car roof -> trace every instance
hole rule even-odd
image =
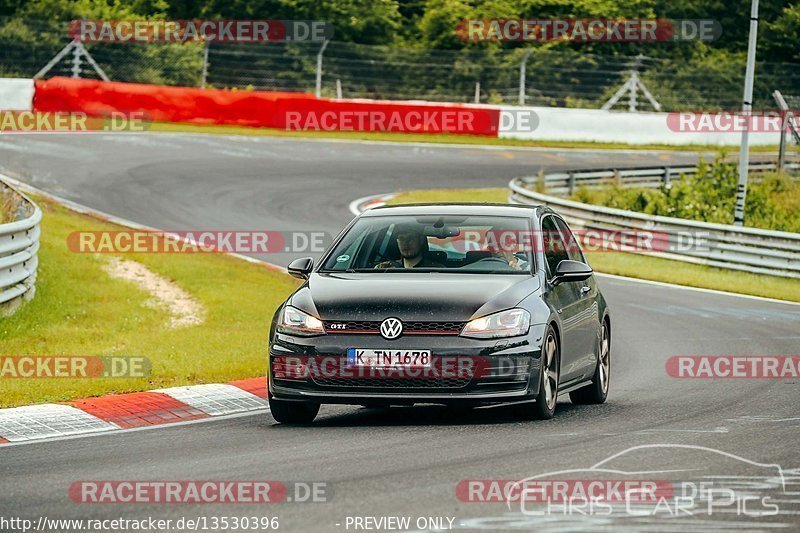
[[[434,204],[406,204],[376,207],[363,212],[361,216],[365,217],[374,216],[407,215],[482,215],[505,216],[524,216],[529,217],[541,212],[551,210],[545,206],[536,205],[503,204],[497,203],[438,203]]]

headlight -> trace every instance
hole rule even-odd
[[[528,311],[524,309],[515,308],[475,319],[466,324],[460,336],[483,339],[487,339],[518,336],[526,334],[530,326],[530,315]]]
[[[298,309],[287,305],[284,309],[277,329],[279,333],[284,333],[299,336],[310,336],[325,334],[324,326],[321,320]]]

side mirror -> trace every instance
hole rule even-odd
[[[579,261],[567,260],[562,260],[557,266],[555,274],[552,279],[552,283],[556,285],[563,282],[568,282],[583,281],[589,278],[593,272],[592,268],[588,265]]]
[[[307,280],[313,268],[313,259],[309,257],[304,258],[300,258],[293,261],[289,264],[287,268],[289,275],[300,279]]]

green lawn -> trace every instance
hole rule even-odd
[[[142,263],[152,271],[174,282],[202,304],[206,311],[204,324],[170,330],[168,312],[146,305],[150,295],[130,282],[110,277],[103,269],[107,255],[79,254],[68,251],[66,239],[70,232],[80,230],[113,230],[122,228],[72,211],[42,198],[34,198],[44,212],[36,296],[12,316],[0,319],[1,355],[94,355],[145,356],[153,363],[150,378],[103,379],[38,379],[2,378],[1,407],[67,400],[82,397],[208,382],[212,383],[264,375],[266,368],[268,327],[274,310],[296,286],[296,280],[266,267],[221,254],[142,254],[122,256]]]
[[[620,252],[593,252],[585,254],[592,267],[599,272],[703,288],[712,289],[793,301],[800,301],[800,280],[746,273],[664,259],[645,255]],[[506,203],[508,196],[508,190],[504,188],[488,188],[486,189],[420,190],[401,193],[389,201],[390,204],[457,202],[475,202]]]
[[[607,143],[568,141],[530,141],[471,135],[395,133],[381,132],[346,132],[334,131],[326,132],[304,131],[288,131],[279,129],[218,125],[205,125],[174,123],[151,123],[146,126],[151,131],[244,135],[283,137],[402,142],[437,143],[473,145],[483,145],[515,147],[602,149],[628,149],[686,151],[692,152],[701,151],[718,152],[721,147],[706,145],[633,145],[622,143]],[[778,149],[777,145],[755,146],[750,148],[751,152],[774,152]]]

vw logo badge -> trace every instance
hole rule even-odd
[[[381,323],[380,328],[380,332],[382,336],[386,339],[391,340],[398,338],[402,334],[403,328],[402,322],[396,318],[387,318]]]

